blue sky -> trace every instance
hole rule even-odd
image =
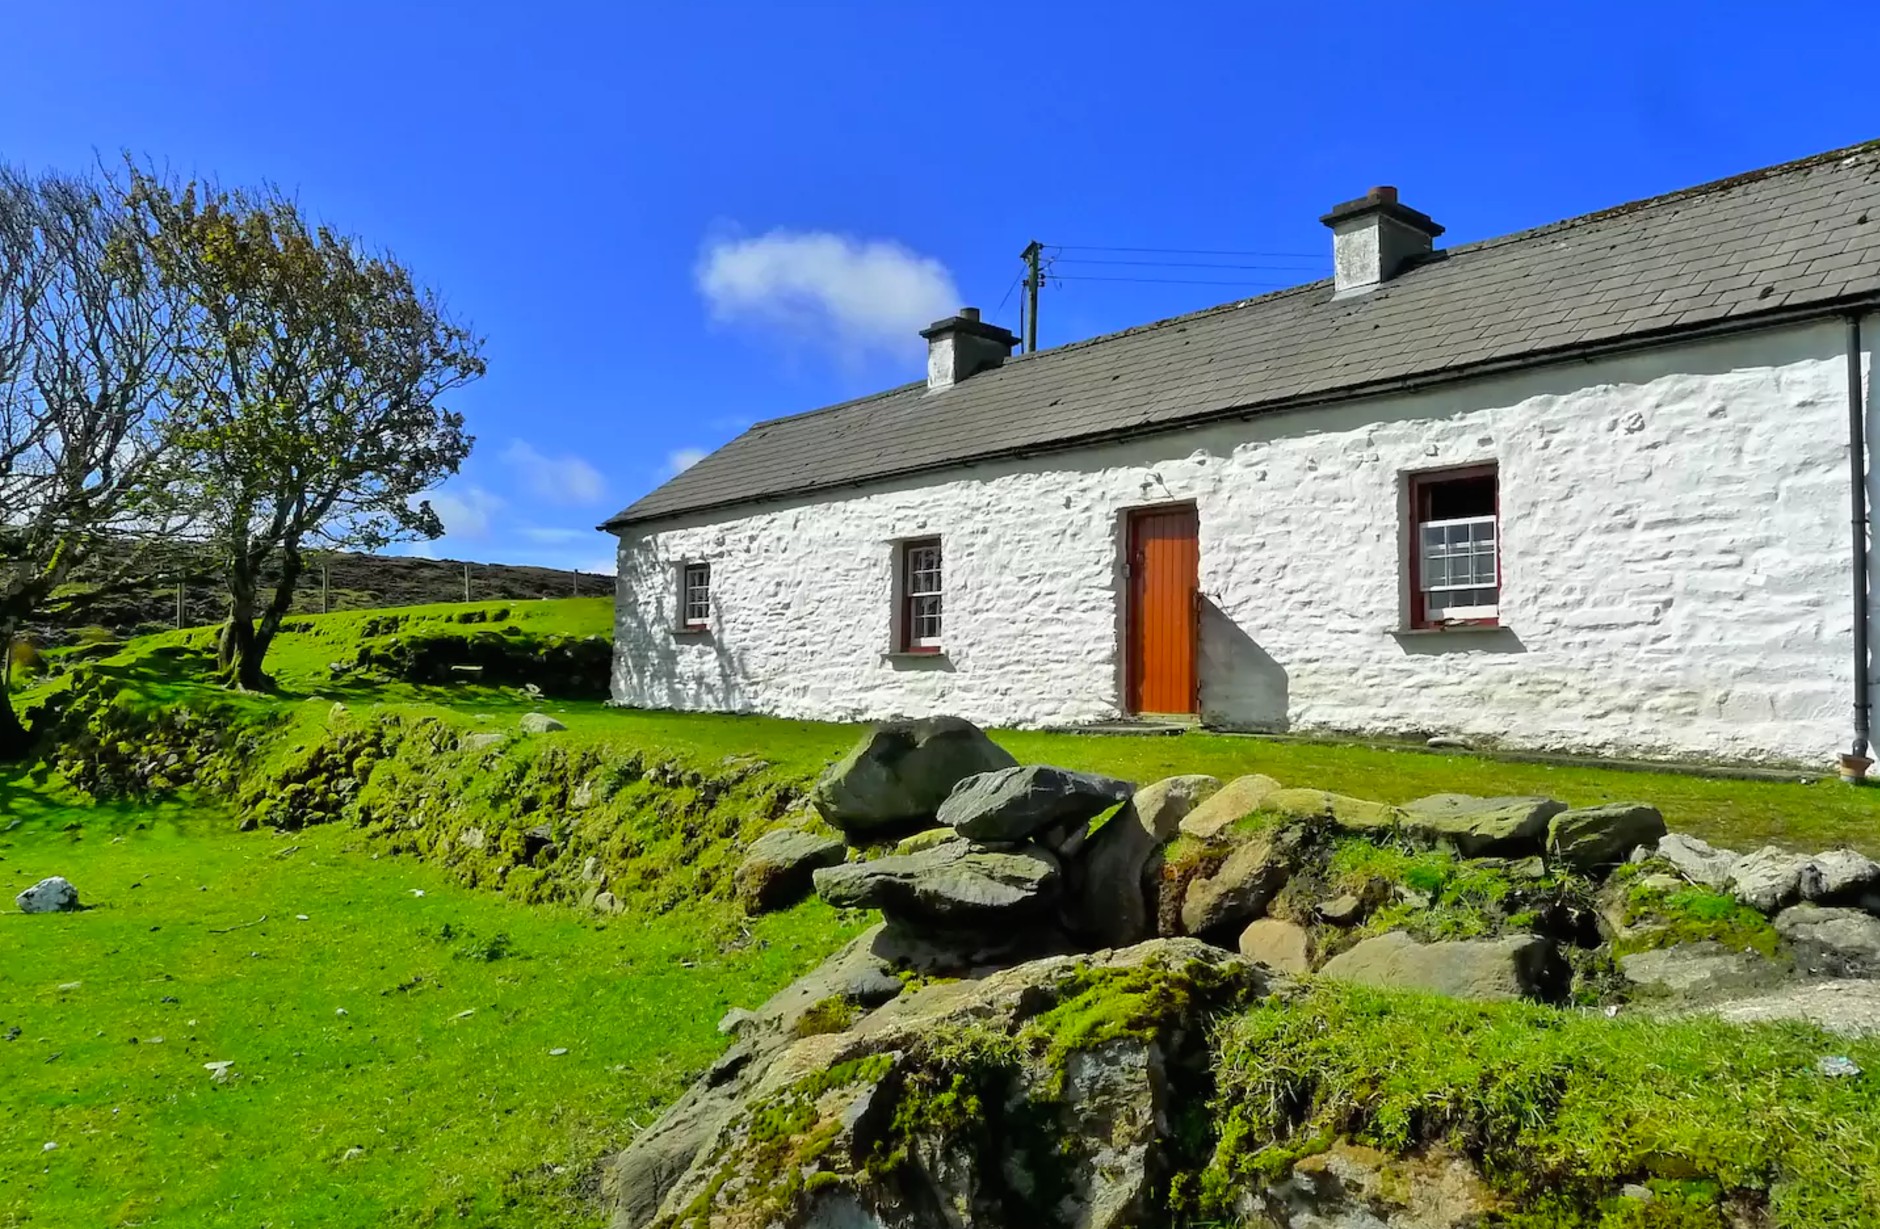
[[[1324,274],[1330,238],[1315,219],[1331,205],[1384,182],[1449,228],[1444,244],[1466,242],[1880,135],[1880,93],[1872,73],[1880,5],[1848,4],[1175,4],[576,4],[87,0],[83,4],[10,6],[0,83],[0,160],[73,169],[124,148],[185,173],[281,184],[322,220],[395,251],[488,338],[489,377],[456,398],[480,442],[438,501],[452,532],[429,550],[446,557],[611,569],[611,542],[591,526],[746,425],[916,378],[923,369],[918,327],[964,301],[1016,327],[1018,253],[1030,238],[1065,247],[1040,313],[1042,345],[1058,344]],[[1253,252],[1244,258],[1069,250],[1075,246]],[[1093,280],[1100,277],[1161,278],[1228,285]],[[1259,268],[1171,268],[1176,260]]]

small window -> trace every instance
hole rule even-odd
[[[710,565],[706,563],[689,563],[682,566],[681,601],[681,624],[685,629],[705,629],[709,623],[710,601]]]
[[[1499,619],[1499,586],[1498,477],[1494,466],[1411,477],[1412,541],[1411,576],[1412,624],[1420,629],[1459,625],[1496,625]]]
[[[942,623],[942,553],[940,539],[932,538],[906,542],[902,545],[901,573],[903,594],[900,649],[907,652],[938,652],[941,645]]]

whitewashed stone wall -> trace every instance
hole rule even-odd
[[[1126,509],[1187,500],[1198,506],[1203,619],[1199,689],[1206,721],[1246,729],[1463,736],[1506,746],[1644,756],[1822,763],[1850,739],[1852,677],[1844,329],[1825,323],[1472,382],[1444,389],[1202,428],[1119,444],[724,514],[627,527],[620,543],[615,698],[626,705],[844,720],[949,712],[994,725],[1080,724],[1118,715],[1122,692],[1121,537]],[[1406,473],[1488,461],[1500,466],[1504,631],[1407,635]],[[945,542],[945,658],[914,662],[892,658],[895,542],[936,533]],[[677,565],[685,559],[712,563],[712,632],[704,637],[675,636]]]

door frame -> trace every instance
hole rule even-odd
[[[1199,512],[1197,502],[1191,498],[1126,507],[1119,512],[1118,567],[1122,583],[1119,588],[1120,678],[1119,712],[1131,717],[1159,717],[1198,720],[1200,715],[1199,671],[1200,661]],[[1189,712],[1165,713],[1138,709],[1133,702],[1138,690],[1140,665],[1137,654],[1134,549],[1137,522],[1144,516],[1186,511],[1193,519],[1195,527],[1196,555],[1195,597],[1192,612],[1190,675],[1188,680]]]

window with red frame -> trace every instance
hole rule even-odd
[[[904,542],[901,549],[902,608],[901,613],[901,651],[917,653],[940,652],[942,627],[942,546],[938,537]]]
[[[1498,475],[1494,465],[1412,476],[1410,489],[1412,518],[1411,595],[1413,627],[1424,628],[1455,626],[1491,626],[1499,624],[1499,536]]]

